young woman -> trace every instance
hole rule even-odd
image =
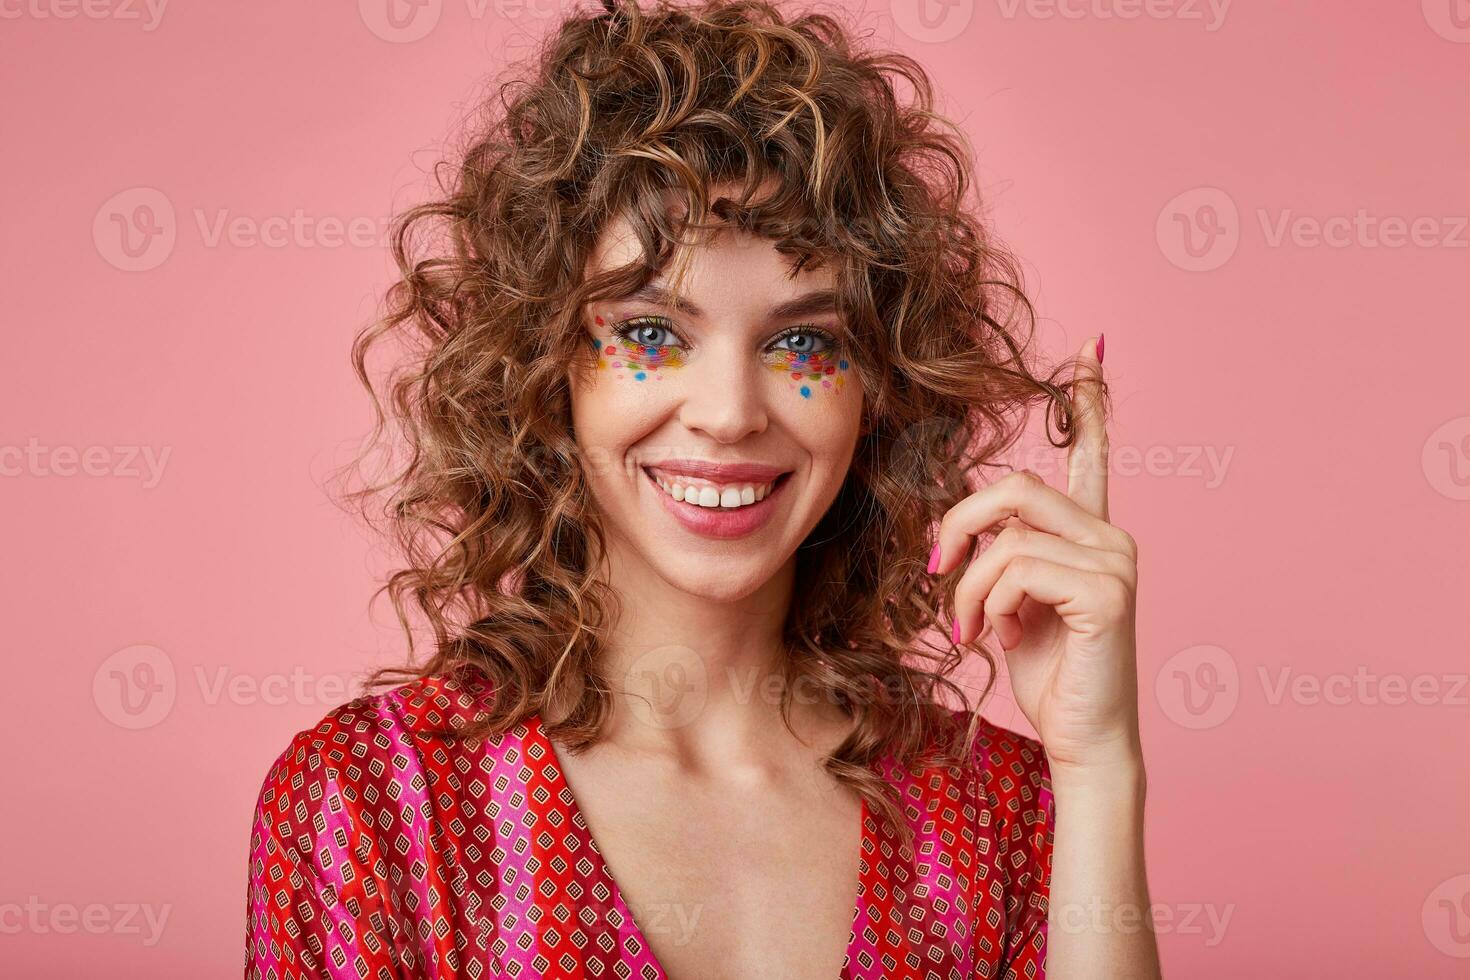
[[[609,1],[606,14],[571,17],[478,128],[443,197],[401,216],[389,315],[359,338],[353,360],[380,409],[374,442],[394,426],[409,450],[396,470],[352,496],[379,499],[408,563],[386,585],[406,626],[408,596],[434,635],[427,663],[375,673],[370,690],[294,737],[265,776],[251,841],[247,977],[495,978],[1157,977],[1142,854],[1144,771],[1138,730],[1134,648],[1135,542],[1108,520],[1102,336],[1043,378],[1027,351],[1032,319],[1012,261],[975,220],[963,138],[941,128],[922,69],[904,56],[861,53],[827,16],[789,18],[759,0],[642,10]],[[949,674],[993,639],[1004,649],[1016,700],[1040,741],[989,723]],[[1044,401],[1071,461],[1065,493],[1027,471],[974,480],[1015,442],[1030,402]],[[385,338],[399,339],[387,400],[377,398],[366,357]],[[913,103],[897,98],[893,75],[913,85]]]

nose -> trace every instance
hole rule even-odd
[[[768,426],[767,385],[762,373],[766,370],[749,351],[737,352],[734,348],[717,350],[711,344],[698,360],[684,369],[683,399],[678,414],[680,422],[692,431],[702,432],[722,444],[733,444],[748,436],[763,432]]]

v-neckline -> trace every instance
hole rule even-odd
[[[585,829],[593,853],[595,869],[605,877],[611,893],[611,903],[626,910],[631,928],[631,935],[646,952],[650,961],[657,969],[660,976],[667,979],[669,975],[649,943],[610,868],[587,819],[563,772],[550,737],[545,731],[539,711],[530,716],[529,732],[545,752],[553,791],[565,801],[570,816]],[[844,961],[839,965],[835,980],[840,980],[859,951],[863,912],[868,886],[865,864],[877,843],[869,834],[870,816],[866,797],[860,797],[858,860],[858,879]]]

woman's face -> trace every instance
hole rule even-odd
[[[691,252],[679,308],[668,305],[667,279],[660,275],[642,295],[591,304],[582,312],[589,354],[571,373],[573,422],[585,469],[606,527],[615,567],[630,573],[642,566],[685,592],[725,601],[746,597],[780,570],[835,499],[847,473],[860,429],[864,398],[850,352],[839,348],[831,269],[808,270],[789,278],[790,263],[767,239],[724,231]],[[629,262],[640,250],[625,222],[615,221],[605,229],[589,262],[589,272]]]

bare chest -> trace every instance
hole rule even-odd
[[[858,879],[862,808],[859,797],[825,779],[757,790],[671,780],[655,773],[588,758],[563,763],[564,773],[611,876],[654,955],[671,979],[763,976],[832,980],[838,975],[851,938]]]

